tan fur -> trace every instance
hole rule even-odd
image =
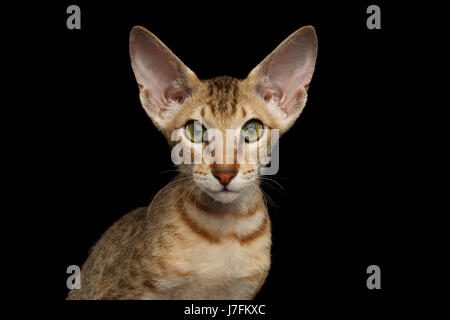
[[[257,194],[252,200],[253,204],[250,209],[244,205],[230,215],[223,212],[214,212],[213,207],[206,212],[196,206],[194,196],[195,192],[189,182],[178,182],[173,183],[156,197],[150,208],[139,208],[126,215],[109,228],[92,250],[88,259],[81,270],[82,290],[71,290],[69,299],[248,299],[254,296],[266,277],[270,264],[270,223],[263,200]],[[180,211],[184,212],[198,228],[202,228],[211,235],[206,236],[185,222]],[[251,236],[262,226],[263,230],[255,236]]]
[[[70,291],[69,299],[250,299],[256,294],[266,277],[270,267],[270,252],[271,242],[270,221],[264,201],[258,188],[253,189],[250,197],[246,197],[245,201],[228,205],[218,204],[205,197],[186,174],[182,174],[173,180],[167,188],[157,195],[149,207],[135,210],[126,215],[109,228],[92,250],[81,271],[82,289]],[[232,108],[221,110],[217,109],[214,116],[208,105],[199,102],[209,100],[208,88],[209,80],[201,83],[204,88],[196,98],[191,100],[192,106],[188,105],[173,122],[173,129],[181,126],[189,119],[200,113],[201,107],[205,108],[205,119],[220,127],[234,126],[233,121],[240,124],[255,117],[266,120],[270,124],[270,116],[257,111],[257,104],[248,102],[249,97],[242,93],[240,101],[236,108],[246,107],[247,117],[243,120],[241,112],[234,112],[231,117]],[[255,172],[254,165],[242,164],[239,169],[248,175]],[[197,172],[209,171],[209,165],[200,164],[196,166]],[[213,106],[221,105],[219,101],[212,101]]]
[[[262,286],[270,268],[271,223],[259,185],[259,164],[250,164],[246,153],[244,163],[231,165],[238,173],[241,185],[245,186],[234,201],[219,201],[206,192],[202,186],[217,165],[204,163],[179,166],[180,174],[156,195],[148,207],[139,208],[127,214],[110,227],[92,249],[81,271],[81,290],[70,290],[68,299],[252,299]],[[276,128],[284,133],[300,114],[306,100],[306,89],[302,89],[298,109],[292,118],[285,119],[273,109],[277,107],[274,101],[266,102],[255,93],[255,87],[260,83],[259,66],[244,80],[222,77],[201,81],[189,70],[155,37],[139,28],[138,32],[163,51],[177,64],[185,77],[179,82],[190,91],[186,100],[177,96],[159,108],[154,103],[151,92],[138,80],[143,106],[158,128],[165,136],[171,145],[175,143],[170,138],[173,131],[184,127],[187,121],[194,119],[201,121],[205,126],[222,130],[240,128],[250,119],[259,119],[268,130]],[[256,143],[270,143],[268,133]]]

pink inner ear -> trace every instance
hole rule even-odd
[[[257,83],[256,91],[265,102],[276,101],[279,108],[288,116],[292,114],[296,114],[298,110],[304,106],[306,91],[313,74],[317,52],[317,38],[313,27],[304,27],[298,30],[279,45],[256,69]]]
[[[187,96],[187,94],[186,90],[178,89],[171,87],[166,92],[165,96],[168,101],[173,101],[178,103],[181,104],[184,102]]]
[[[187,69],[184,65],[162,42],[149,32],[142,28],[138,27],[133,29],[130,35],[130,52],[133,70],[135,74],[140,89],[144,91],[146,98],[150,104],[149,107],[151,111],[161,116],[168,111],[168,102],[173,101],[182,104],[185,100],[190,95],[190,91],[187,87]]]
[[[281,88],[275,83],[271,83],[270,85],[267,83],[262,83],[258,85],[257,84],[256,90],[259,95],[266,103],[272,101],[270,100],[280,101],[282,97],[283,94]]]
[[[147,105],[153,113],[158,115],[161,119],[164,119],[164,114],[169,110],[166,106],[162,105],[157,105],[155,102],[155,97],[152,93],[148,88],[144,88],[143,91],[144,96],[147,102],[146,106]]]
[[[265,102],[268,102],[272,100],[279,101],[281,100],[282,94],[281,90],[278,88],[264,88],[262,92],[261,96]]]
[[[302,102],[305,97],[306,93],[306,90],[301,87],[300,87],[291,94],[284,97],[280,104],[280,109],[288,116],[295,113],[298,109],[299,105],[302,105]]]

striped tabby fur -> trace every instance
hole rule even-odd
[[[157,194],[149,206],[137,209],[125,215],[107,230],[91,250],[81,272],[81,289],[72,289],[67,299],[252,299],[263,285],[270,268],[271,232],[270,218],[259,187],[259,164],[250,164],[246,153],[244,163],[218,164],[182,164],[178,166],[179,175]],[[268,131],[279,128],[281,134],[287,131],[299,116],[306,102],[307,89],[313,73],[317,49],[317,40],[314,29],[308,26],[298,30],[289,37],[243,80],[224,76],[208,80],[199,80],[160,40],[142,27],[134,27],[130,36],[130,52],[133,69],[138,83],[142,105],[156,126],[166,137],[170,145],[175,144],[170,139],[172,131],[184,127],[188,120],[200,120],[205,126],[223,130],[230,128],[240,128],[249,120],[258,119]],[[232,179],[225,188],[215,172],[221,172]],[[270,134],[266,134],[256,143],[269,143]]]

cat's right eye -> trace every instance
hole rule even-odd
[[[203,137],[206,131],[206,129],[202,124],[201,122],[193,120],[192,120],[187,123],[185,127],[185,131],[187,138],[191,140],[192,142],[199,143],[203,141]]]

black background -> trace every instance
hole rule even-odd
[[[409,267],[415,260],[409,253],[418,246],[409,226],[412,220],[411,209],[417,205],[413,191],[417,176],[411,176],[411,147],[416,136],[411,130],[409,118],[414,111],[411,105],[405,105],[405,97],[414,94],[414,89],[406,85],[411,58],[408,53],[410,33],[400,19],[407,13],[384,2],[333,3],[308,1],[260,3],[209,2],[204,4],[140,1],[128,1],[117,4],[81,1],[63,2],[45,7],[43,24],[29,38],[37,44],[30,50],[43,55],[40,78],[47,93],[41,112],[51,123],[40,128],[46,139],[41,173],[51,187],[42,199],[46,204],[46,213],[35,222],[40,226],[38,240],[44,240],[42,255],[45,267],[45,299],[63,308],[82,309],[82,305],[63,301],[68,293],[66,267],[73,264],[81,266],[87,257],[88,250],[111,224],[132,209],[147,205],[154,194],[173,178],[169,147],[140,106],[137,87],[130,63],[128,49],[128,34],[134,25],[142,25],[154,33],[201,79],[224,75],[242,78],[282,41],[301,26],[313,25],[318,33],[319,49],[315,73],[310,86],[307,106],[294,126],[280,141],[280,171],[274,179],[284,187],[264,188],[274,202],[270,209],[273,227],[272,270],[255,303],[267,303],[274,317],[280,314],[298,314],[307,309],[320,313],[330,308],[352,311],[361,307],[368,313],[383,309],[411,291]],[[366,9],[371,3],[381,6],[382,30],[368,30]],[[81,30],[67,30],[66,7],[77,3],[81,8]],[[373,263],[381,267],[381,290],[368,290],[366,268]],[[154,311],[170,310],[172,305],[153,303]],[[181,317],[184,303],[178,304],[177,314]]]

